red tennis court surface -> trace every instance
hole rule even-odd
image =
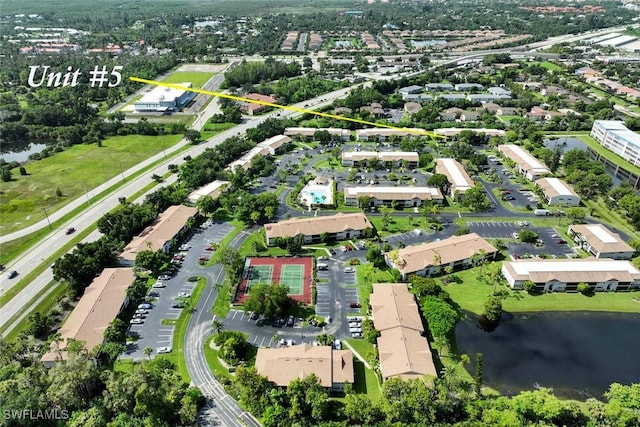
[[[280,258],[260,257],[249,257],[245,259],[245,264],[241,282],[236,293],[234,304],[242,304],[248,296],[249,292],[251,286],[257,283],[264,283],[268,284],[275,283],[290,286],[290,292],[301,290],[299,293],[288,293],[291,298],[311,305],[311,292],[313,264],[313,257],[284,257]],[[267,277],[270,269],[271,277]]]

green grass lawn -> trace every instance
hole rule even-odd
[[[544,61],[539,64],[539,65],[544,68],[551,71],[562,71],[565,69],[564,68],[556,64],[552,63],[548,61]]]
[[[28,176],[21,176],[17,169],[12,170],[13,176],[12,182],[0,182],[0,234],[6,234],[25,227],[46,218],[44,208],[50,214],[78,197],[84,197],[85,191],[90,199],[98,195],[92,193],[92,189],[151,156],[175,144],[181,139],[182,135],[145,136],[137,135],[116,136],[105,140],[100,148],[95,145],[76,145],[52,156],[26,165]],[[61,198],[56,195],[58,187],[62,193]]]
[[[221,381],[224,379],[232,380],[232,376],[226,368],[222,364],[218,358],[218,351],[211,348],[210,344],[214,336],[211,336],[205,341],[204,346],[205,357],[208,365],[213,374],[214,374],[215,378]]]
[[[201,88],[203,84],[207,82],[214,74],[209,72],[183,71],[179,71],[173,73],[166,78],[163,82],[168,83],[176,83],[191,82],[194,88]]]
[[[387,231],[382,231],[382,215],[369,215],[368,217],[370,221],[375,227],[379,234],[382,236],[405,232],[418,228],[425,231],[429,230],[428,225],[425,219],[424,215],[407,210],[405,211],[396,211],[401,213],[400,215],[396,214],[392,215]],[[409,221],[409,216],[411,217],[411,221]]]
[[[354,383],[353,385],[354,389],[357,393],[366,394],[371,401],[376,402],[380,399],[381,392],[375,372],[366,368],[363,362],[354,359]]]
[[[229,129],[234,127],[238,125],[234,123],[215,123],[207,122],[205,125],[203,130],[209,132],[216,132],[214,133],[222,132]]]
[[[597,293],[591,297],[576,293],[554,293],[531,295],[523,291],[517,291],[509,290],[509,294],[503,301],[503,309],[508,312],[573,311],[640,312],[640,303],[633,298],[640,299],[640,292],[623,292]],[[455,302],[463,309],[480,315],[484,309],[484,304],[487,298],[493,292],[493,287],[477,280],[479,269],[476,268],[456,273],[454,273],[464,281],[460,284],[452,283],[444,288]]]

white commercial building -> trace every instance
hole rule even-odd
[[[452,158],[442,158],[436,160],[436,173],[447,175],[450,185],[450,195],[455,198],[459,198],[468,190],[474,187],[475,185],[473,181],[466,172],[462,164]]]
[[[526,281],[534,282],[537,290],[546,292],[551,291],[577,291],[578,284],[586,282],[594,291],[605,291],[628,290],[640,287],[640,272],[631,262],[626,261],[596,258],[586,258],[582,259],[530,259],[503,263],[502,273],[511,287],[517,289],[523,289]]]
[[[598,141],[601,145],[620,156],[624,159],[637,166],[640,166],[640,136],[627,128],[622,121],[596,120],[592,127],[591,136]]]
[[[505,156],[515,162],[519,172],[533,182],[544,175],[551,173],[549,169],[541,162],[534,157],[526,150],[519,146],[511,144],[499,145],[498,150]]]
[[[142,98],[134,103],[134,111],[139,113],[144,112],[162,112],[162,113],[178,111],[183,108],[186,104],[194,98],[196,94],[194,92],[181,89],[164,87],[165,86],[157,86],[142,96]],[[176,84],[188,88],[192,88],[192,83],[188,82]]]
[[[549,177],[551,178],[543,178],[536,181],[536,185],[542,189],[545,199],[550,206],[578,206],[581,200],[580,198],[570,185],[558,178]]]

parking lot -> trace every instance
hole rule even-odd
[[[517,222],[485,221],[469,221],[467,224],[470,230],[485,238],[492,238],[513,239],[513,233],[523,229],[527,229],[530,227],[524,227],[517,225]]]
[[[175,328],[173,324],[178,318],[183,309],[178,307],[171,307],[176,303],[184,302],[189,299],[178,295],[191,295],[197,283],[186,280],[190,277],[202,274],[204,267],[199,264],[198,258],[202,256],[210,257],[213,252],[204,249],[211,244],[219,242],[234,228],[230,223],[208,223],[198,232],[194,234],[184,242],[190,249],[178,252],[183,256],[182,266],[173,277],[161,281],[164,287],[152,287],[149,296],[151,307],[142,317],[142,323],[130,324],[129,331],[135,333],[139,338],[134,342],[129,343],[125,352],[119,357],[137,360],[148,358],[143,352],[145,347],[150,347],[154,350],[150,357],[156,356],[159,347],[172,347],[174,330]]]
[[[419,229],[417,229],[406,232],[392,235],[384,237],[383,240],[387,242],[393,246],[397,246],[401,242],[407,246],[423,243],[427,242],[433,239],[432,233],[427,234],[423,231]]]

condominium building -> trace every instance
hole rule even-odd
[[[541,189],[548,205],[553,206],[577,206],[580,204],[581,200],[579,196],[569,184],[558,178],[549,177],[551,178],[543,178],[536,181],[536,185]]]
[[[362,166],[367,166],[375,162],[379,162],[386,167],[396,167],[403,164],[412,169],[418,167],[419,163],[419,154],[416,152],[409,152],[389,151],[385,152],[365,151],[350,151],[346,152],[342,152],[342,166],[353,166],[357,167]]]
[[[631,259],[635,253],[635,249],[628,244],[624,240],[619,234],[611,232],[608,228],[601,224],[576,224],[568,226],[568,234],[581,248],[590,253],[597,258],[626,259]]]
[[[391,206],[395,203],[400,203],[402,207],[419,207],[423,205],[425,201],[433,201],[437,203],[442,203],[443,196],[438,188],[434,187],[404,187],[368,186],[364,187],[348,187],[344,188],[344,205],[359,206],[359,197],[366,196],[370,198],[370,203],[369,207],[378,207],[384,205]]]
[[[518,169],[519,172],[530,180],[534,181],[547,174],[551,173],[549,169],[540,161],[533,156],[526,150],[519,146],[511,144],[506,145],[499,145],[498,150],[505,156],[513,161]]]
[[[282,238],[302,236],[305,243],[320,242],[322,234],[327,233],[329,237],[335,240],[342,240],[354,238],[358,238],[368,229],[373,229],[373,226],[367,217],[364,213],[355,213],[349,214],[339,213],[337,214],[328,216],[308,217],[295,218],[274,223],[265,224],[264,226],[267,245],[271,246],[276,244],[278,238]]]
[[[577,291],[578,284],[586,282],[594,291],[607,291],[628,290],[640,287],[640,272],[631,262],[627,261],[598,258],[585,258],[581,259],[530,259],[503,263],[502,273],[511,287],[515,289],[523,289],[526,281],[534,282],[537,290],[546,292],[567,291]]]
[[[344,141],[348,141],[350,139],[351,131],[347,129],[335,128],[319,128],[297,127],[290,127],[285,129],[284,134],[285,136],[289,136],[295,139],[302,140],[313,140],[315,133],[319,131],[326,131],[330,134],[333,139]]]
[[[593,124],[591,132],[591,136],[598,141],[601,145],[620,156],[624,159],[637,166],[640,166],[640,135],[628,129],[622,121],[600,120],[596,120]]]
[[[452,158],[441,158],[436,160],[436,173],[442,174],[446,176],[450,184],[449,190],[450,194],[453,198],[459,198],[468,190],[474,187],[475,185],[473,181],[466,172],[463,166],[456,160]]]

